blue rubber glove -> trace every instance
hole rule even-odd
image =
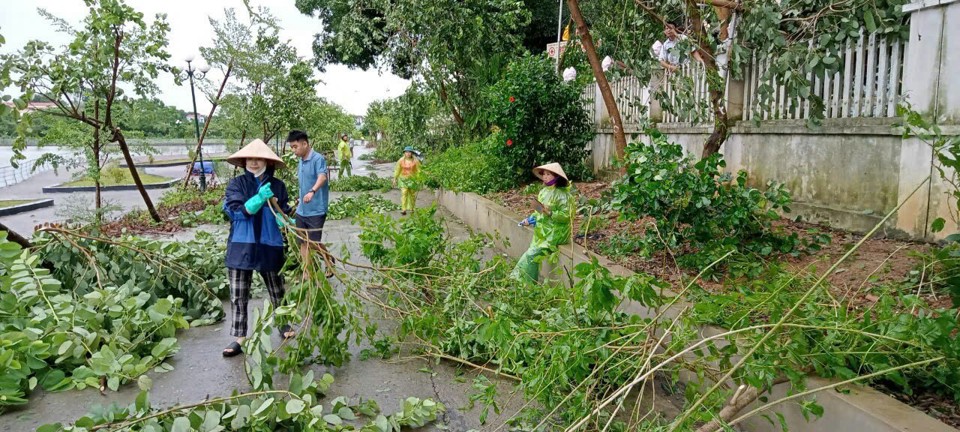
[[[256,195],[247,200],[244,205],[248,214],[253,214],[259,211],[268,200],[274,196],[269,183],[266,183],[260,187]]]
[[[525,222],[530,226],[536,226],[536,221],[535,217],[531,215],[527,218],[519,223],[518,222],[518,226],[523,226],[524,221]]]
[[[269,183],[267,183],[262,186],[258,189],[258,194],[266,203],[270,198],[274,197],[274,193],[273,193]]]
[[[282,229],[287,226],[292,226],[293,224],[291,219],[285,215],[281,214],[278,213],[275,219],[277,224],[280,229]]]
[[[259,194],[253,196],[244,203],[244,207],[247,213],[251,215],[255,214],[262,208],[266,201],[266,199],[262,198]]]

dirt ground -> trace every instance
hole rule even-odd
[[[877,302],[877,288],[904,281],[911,272],[922,267],[922,260],[917,256],[930,250],[930,244],[882,238],[870,238],[827,279],[835,296],[839,299],[850,299],[853,304]],[[812,224],[783,220],[775,225],[787,233],[796,233],[802,238],[811,238],[811,231],[829,236],[830,242],[822,246],[819,251],[794,257],[787,255],[779,257],[779,261],[794,271],[804,271],[817,275],[821,274],[858,242],[862,239],[863,235]],[[616,211],[598,216],[608,220],[601,227],[590,231],[585,238],[581,230],[586,218],[578,213],[575,222],[576,242],[593,252],[603,255],[598,246],[606,240],[618,235],[641,236],[652,223],[652,219],[633,221],[621,221]],[[666,281],[677,282],[681,273],[691,277],[697,275],[695,270],[679,269],[667,252],[660,252],[649,258],[632,255],[609,258],[634,271],[640,271],[657,276]],[[532,213],[532,195],[525,194],[521,188],[492,195],[493,200],[521,214]],[[588,199],[601,199],[603,193],[609,189],[609,183],[594,182],[576,184],[579,196]],[[925,289],[920,294],[936,307],[949,307],[951,301],[947,296]],[[701,285],[708,290],[722,290],[723,282],[704,280]]]

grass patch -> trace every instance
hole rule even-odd
[[[128,170],[123,170],[123,174],[115,173],[111,173],[111,175],[101,175],[101,186],[110,186],[131,185],[135,184]],[[143,184],[154,184],[167,182],[172,179],[166,177],[143,173],[139,174]],[[68,182],[60,185],[64,187],[91,187],[95,185],[93,179],[85,178]]]
[[[0,209],[18,206],[26,204],[33,202],[38,200],[0,200]]]

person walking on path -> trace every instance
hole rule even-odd
[[[337,150],[337,154],[339,161],[341,178],[343,178],[352,175],[352,150],[349,144],[349,139],[347,134],[343,134]]]
[[[407,211],[412,211],[415,207],[416,203],[417,187],[416,178],[419,174],[420,167],[420,163],[418,159],[414,157],[414,148],[410,146],[404,147],[404,155],[397,163],[394,171],[393,186],[396,187],[399,185],[401,192],[401,215],[406,215]]]
[[[296,227],[306,232],[306,241],[303,234],[297,236],[305,277],[308,270],[312,268],[312,260],[311,249],[325,251],[321,243],[322,231],[325,222],[328,209],[329,191],[329,174],[326,159],[323,155],[313,150],[306,133],[298,130],[293,130],[288,135],[287,141],[290,145],[293,152],[298,158],[298,180],[300,201],[296,211]],[[326,273],[327,277],[332,276],[333,269],[328,266]]]
[[[519,224],[525,226],[534,225],[534,234],[533,239],[528,249],[520,258],[517,264],[511,273],[512,278],[519,281],[532,283],[538,281],[540,270],[540,264],[538,259],[555,251],[561,245],[566,244],[570,241],[571,229],[571,215],[573,202],[570,191],[569,181],[560,164],[556,163],[551,163],[534,168],[533,172],[543,182],[544,186],[534,203],[535,211],[532,215]]]
[[[285,293],[281,270],[285,262],[284,241],[279,228],[284,222],[276,217],[269,208],[272,198],[282,212],[289,212],[288,195],[285,184],[274,176],[275,169],[284,167],[283,161],[262,141],[257,139],[227,158],[227,162],[245,169],[243,174],[232,179],[226,188],[223,209],[231,222],[226,251],[226,263],[233,315],[228,334],[237,338],[223,350],[223,357],[234,357],[242,352],[241,345],[248,332],[248,304],[254,271],[258,272],[265,283],[271,303],[276,307],[282,303]],[[294,336],[289,325],[280,327],[280,334],[285,338]]]

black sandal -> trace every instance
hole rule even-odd
[[[280,334],[283,339],[288,339],[292,338],[296,336],[296,333],[289,324],[284,324],[284,325],[280,327]],[[293,333],[292,335],[288,336],[288,333]]]
[[[242,350],[241,346],[237,341],[233,341],[231,344],[226,347],[222,353],[223,357],[227,358],[236,356],[242,354]]]

